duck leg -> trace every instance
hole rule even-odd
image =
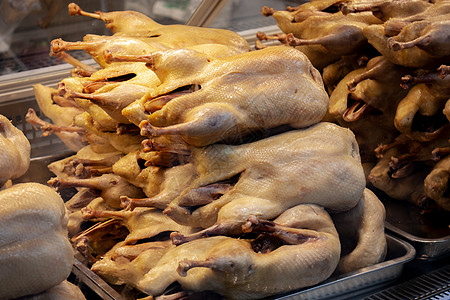
[[[221,136],[225,136],[225,132],[229,135],[229,131],[235,131],[238,124],[236,113],[234,108],[227,104],[211,103],[207,103],[193,109],[189,112],[185,122],[164,127],[158,127],[154,126],[147,120],[142,121],[139,126],[141,129],[141,135],[150,137],[168,135],[181,135],[185,141],[194,146],[205,146],[205,143],[211,143],[220,141]],[[156,116],[156,112],[153,119],[157,119],[161,115]],[[220,134],[222,131],[223,135]]]
[[[242,227],[244,232],[248,232],[267,233],[275,236],[279,238],[288,244],[294,245],[303,243],[309,240],[317,238],[317,236],[313,234],[308,230],[289,227],[278,224],[272,221],[261,219],[255,216],[249,216],[246,223]]]
[[[124,108],[136,100],[138,100],[148,92],[148,88],[140,85],[132,84],[123,84],[118,86],[109,92],[93,94],[81,93],[73,91],[68,88],[63,84],[60,84],[60,91],[66,98],[81,98],[88,99],[102,108],[112,118],[118,122],[123,123],[131,123],[120,113]]]
[[[82,179],[72,178],[68,179],[58,178],[53,178],[48,181],[48,184],[53,187],[58,189],[68,187],[85,187],[101,191],[100,196],[113,208],[120,209],[120,196],[126,196],[139,198],[144,195],[141,189],[129,183],[119,176],[114,174],[103,174],[102,176],[91,178]]]
[[[168,198],[166,194],[162,194],[154,197],[140,198],[131,198],[127,196],[122,196],[120,197],[121,203],[121,208],[122,206],[125,210],[129,210],[131,211],[135,209],[137,207],[154,207],[160,209],[165,209],[172,199],[173,198]]]
[[[68,6],[68,12],[70,16],[80,15],[82,16],[86,16],[97,19],[101,20],[101,16],[100,13],[90,13],[82,10],[78,5],[74,3],[70,3]]]
[[[42,132],[42,136],[47,136],[53,133],[59,133],[64,132],[77,133],[82,135],[86,135],[86,130],[82,128],[75,126],[57,126],[48,122],[44,121],[37,116],[36,112],[32,109],[30,108],[27,113],[26,116],[26,121],[30,124],[37,130],[36,126],[40,126],[40,128]]]
[[[423,31],[422,35],[410,41],[406,42],[401,42],[397,41],[392,37],[388,39],[388,47],[395,51],[399,51],[405,49],[416,47],[420,48],[425,51],[435,56],[440,57],[447,57],[450,53],[450,38],[448,33],[450,29],[450,21],[446,20],[447,21],[437,21],[432,23],[426,27]]]
[[[64,51],[55,52],[51,51],[50,56],[52,56],[57,57],[65,62],[70,64],[76,68],[76,73],[85,77],[89,77],[90,76],[97,71],[97,69],[93,67],[83,63],[66,52]]]
[[[88,52],[97,50],[98,49],[103,45],[104,41],[100,40],[92,41],[81,41],[71,42],[65,41],[60,38],[51,41],[51,46],[50,55],[52,56],[56,56],[61,52],[71,50],[84,50]]]
[[[312,39],[301,39],[297,38],[291,33],[287,34],[286,39],[288,45],[292,46],[315,45],[320,45],[326,48],[336,54],[345,55],[349,55],[349,44],[344,41],[352,40],[352,47],[357,47],[357,45],[362,44],[366,42],[366,40],[360,29],[355,27],[349,26],[341,26],[338,31],[324,36]]]

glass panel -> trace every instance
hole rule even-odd
[[[0,76],[62,64],[61,60],[49,56],[50,42],[57,37],[67,41],[81,41],[86,34],[111,35],[111,34],[102,21],[82,16],[69,16],[67,6],[72,1],[66,0],[0,0]],[[125,0],[121,1],[105,0],[98,1],[82,0],[74,0],[82,9],[89,12],[104,11],[135,10],[143,13],[162,24],[185,24],[202,0]],[[288,5],[295,6],[305,1],[285,0],[229,0],[217,15],[210,27],[230,29],[237,32],[276,24],[273,18],[263,17],[260,13],[261,7],[265,5],[278,9],[283,9]],[[70,51],[71,55],[82,61],[91,58],[83,50]]]
[[[50,42],[57,37],[67,41],[81,41],[86,34],[112,35],[102,21],[82,16],[69,16],[67,7],[71,0],[0,0],[0,76],[24,71],[62,64],[61,60],[49,56]],[[104,11],[135,10],[145,14],[162,24],[185,23],[202,0],[133,0],[122,1],[104,0],[100,1],[74,0],[82,9],[89,12]],[[90,59],[90,56],[83,51],[70,51],[71,55],[80,60]]]
[[[249,1],[235,0],[228,0],[227,4],[218,15],[210,27],[228,29],[237,32],[239,32],[273,25],[277,25],[275,21],[272,17],[265,17],[260,13],[262,6],[267,6],[275,9],[276,10],[285,10],[287,6],[297,6],[308,1],[304,0],[253,0]]]

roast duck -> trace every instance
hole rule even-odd
[[[284,33],[272,37],[259,32],[258,48],[265,48],[265,40],[275,40],[303,51],[322,75],[326,89],[331,99],[326,119],[351,129],[355,133],[366,174],[368,185],[394,199],[410,202],[424,213],[440,211],[444,213],[450,210],[448,155],[450,151],[449,109],[450,87],[448,74],[450,61],[449,32],[450,2],[445,0],[425,1],[421,0],[369,1],[360,0],[334,1],[313,0],[297,7],[289,7],[281,12],[264,6],[262,13],[275,19],[279,27]]]
[[[72,15],[88,16],[103,20],[113,33],[110,37],[89,35],[81,42],[53,41],[51,53],[74,65],[72,76],[62,80],[56,89],[35,85],[36,99],[43,112],[53,123],[43,122],[32,109],[26,118],[45,134],[56,133],[76,154],[50,164],[49,168],[56,176],[47,182],[54,189],[75,188],[77,193],[64,204],[69,212],[68,229],[72,244],[85,258],[91,269],[111,284],[122,286],[136,297],[182,297],[197,293],[213,293],[222,297],[239,299],[260,298],[317,284],[334,275],[350,272],[384,261],[387,246],[384,230],[385,209],[377,196],[366,187],[366,179],[357,141],[352,131],[334,123],[324,121],[329,107],[329,98],[320,73],[303,52],[290,46],[281,45],[253,51],[243,38],[230,31],[177,25],[163,26],[136,12],[87,13],[73,3],[68,8]],[[85,49],[98,63],[98,67],[84,65],[68,54],[71,49]]]

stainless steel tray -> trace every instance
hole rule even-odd
[[[72,275],[75,277],[78,284],[82,283],[82,285],[90,289],[90,292],[94,293],[99,296],[100,299],[107,300],[117,300],[122,299],[121,295],[104,281],[103,279],[93,272],[85,265],[78,259],[78,254],[75,254],[74,262],[72,270]]]
[[[450,255],[450,212],[442,211],[422,212],[422,210],[405,202],[388,199],[380,196],[386,208],[386,222],[385,226],[387,230],[412,244],[416,250],[416,258],[424,260],[433,260]]]

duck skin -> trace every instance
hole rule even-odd
[[[1,155],[0,166],[0,189],[9,180],[19,177],[27,171],[30,163],[30,151],[31,147],[29,142],[23,132],[16,128],[9,119],[2,115],[0,115],[0,151]]]
[[[285,210],[299,204],[317,204],[334,211],[345,211],[355,206],[364,190],[365,180],[356,142],[352,133],[348,130],[333,124],[322,122],[305,129],[291,131],[252,143],[238,146],[222,145],[213,145],[193,152],[199,175],[198,179],[166,208],[164,212],[179,223],[206,228],[205,230],[190,236],[174,235],[173,239],[177,244],[196,238],[220,234],[241,234],[241,226],[250,214],[269,219],[275,218]],[[238,177],[236,184],[217,199],[205,205],[198,205],[190,195],[193,189],[202,189],[206,186],[229,179]]]
[[[161,84],[150,93],[153,98],[193,84],[200,85],[200,89],[191,93],[181,95],[169,101],[159,110],[152,113],[144,120],[134,118],[142,114],[142,104],[139,100],[124,109],[122,114],[141,128],[141,135],[152,137],[164,135],[180,135],[188,144],[200,147],[231,138],[237,139],[247,134],[284,125],[289,125],[296,128],[306,127],[320,121],[327,109],[328,99],[320,74],[300,51],[289,47],[279,46],[209,61],[207,56],[199,52],[186,49],[169,50],[145,56],[111,56],[115,60],[133,60],[146,61],[161,80]]]

